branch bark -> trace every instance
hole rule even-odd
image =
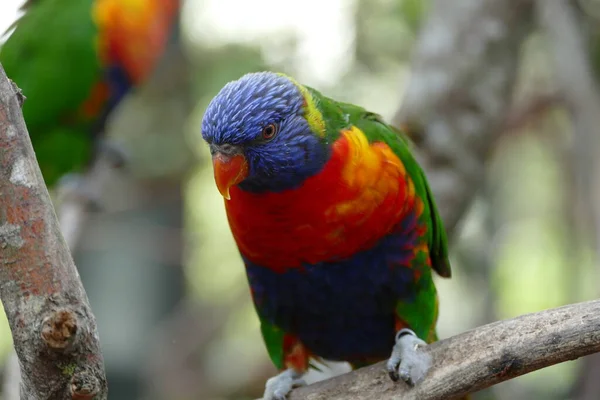
[[[529,33],[532,25],[532,4],[526,0],[434,0],[430,17],[421,32],[413,58],[411,77],[402,105],[394,119],[396,126],[405,126],[420,150],[420,160],[426,172],[447,230],[450,237],[479,188],[485,171],[484,164],[492,144],[503,124],[511,99],[518,68],[520,46]]]
[[[600,351],[600,299],[521,316],[513,319],[495,322],[432,344],[423,349],[432,356],[433,366],[424,380],[412,389],[401,383],[393,383],[387,375],[384,362],[360,369],[338,377],[294,390],[290,396],[290,400],[308,399],[313,400],[390,400],[394,399],[411,400],[450,400],[536,370]]]
[[[74,188],[72,184],[59,185],[57,192],[57,213],[60,229],[71,254],[75,254],[81,236],[81,232],[90,215],[91,204],[94,199],[99,199],[107,181],[114,177],[114,161],[103,155],[99,155],[86,175],[85,186],[86,191],[85,195],[79,192],[83,189]],[[2,389],[2,400],[19,400],[20,376],[20,368],[15,350],[12,349],[5,371],[5,377]]]
[[[0,65],[0,297],[8,318],[21,368],[21,399],[107,399],[107,387],[95,320],[79,276],[61,232],[51,201],[39,169],[20,109],[23,98],[18,89],[8,79]]]

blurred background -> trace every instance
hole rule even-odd
[[[74,257],[99,325],[100,337],[108,375],[111,399],[253,399],[261,396],[265,380],[276,372],[268,359],[248,291],[245,274],[227,224],[221,198],[214,185],[209,154],[200,137],[201,118],[207,104],[224,84],[247,72],[267,69],[285,72],[339,100],[360,104],[390,119],[397,113],[410,77],[411,54],[432,5],[426,0],[318,0],[286,1],[186,0],[181,5],[180,16],[164,54],[146,82],[128,94],[108,118],[107,136],[125,150],[128,161],[125,169],[115,171],[100,190],[101,210],[90,213],[79,231]],[[453,280],[437,280],[440,297],[439,335],[444,338],[489,322],[599,297],[599,277],[593,203],[577,196],[577,137],[557,83],[551,42],[534,28],[521,47],[516,91],[502,131],[486,156],[485,179],[452,237]],[[590,357],[534,372],[477,394],[474,399],[597,399],[600,395],[600,358]],[[572,1],[577,13],[595,78],[600,77],[600,1]],[[0,7],[0,32],[6,29],[17,19],[22,1],[2,0]],[[11,335],[3,314],[0,318],[0,365],[10,358]],[[346,365],[334,365],[322,374],[312,373],[311,380],[345,371]],[[587,149],[600,159],[600,147]]]

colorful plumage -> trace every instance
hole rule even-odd
[[[376,115],[354,105],[334,101],[282,74],[266,72],[248,74],[224,87],[208,106],[202,124],[202,136],[210,146],[217,186],[224,197],[229,224],[245,264],[250,287],[269,355],[278,369],[304,372],[309,368],[309,358],[346,361],[357,367],[389,358],[399,330],[407,327],[427,342],[436,341],[437,296],[432,277],[432,268],[445,278],[451,275],[445,232],[424,174],[412,155],[407,139]],[[279,395],[268,394],[278,399],[290,390],[287,386]]]
[[[15,30],[0,51],[0,60],[7,74],[22,90],[27,99],[23,107],[24,117],[46,184],[51,187],[63,174],[82,170],[92,159],[96,136],[101,133],[108,115],[130,89],[146,80],[165,49],[179,6],[179,0],[28,0],[24,7],[25,15],[15,23]]]

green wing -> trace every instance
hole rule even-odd
[[[61,118],[77,109],[87,98],[101,71],[97,56],[95,39],[97,30],[92,20],[91,12],[92,0],[46,0],[34,3],[16,25],[16,29],[3,46],[0,52],[0,60],[9,77],[22,89],[27,100],[23,107],[23,112],[28,124],[35,126],[50,123],[58,123]]]
[[[421,217],[427,225],[427,239],[431,268],[427,267],[426,253],[419,251],[414,262],[414,267],[420,269],[420,277],[416,279],[412,288],[415,297],[413,301],[404,301],[399,298],[396,308],[396,315],[405,325],[410,328],[420,337],[429,342],[437,341],[436,325],[438,313],[438,299],[436,289],[432,278],[432,268],[443,277],[451,277],[451,271],[448,255],[447,240],[445,231],[430,188],[424,173],[411,152],[412,145],[407,136],[400,131],[385,123],[380,116],[350,106],[351,122],[365,133],[371,142],[385,142],[402,161],[415,186],[416,193],[424,203],[424,211]]]
[[[42,0],[28,3],[25,15],[16,23],[16,29],[0,50],[0,60],[8,76],[20,87],[27,98],[23,107],[23,113],[46,183],[50,185],[63,174],[82,167],[91,151],[92,139],[86,134],[90,124],[78,112],[94,86],[101,79],[101,70],[96,47],[97,30],[92,19],[91,11],[93,0]]]
[[[353,123],[368,136],[371,142],[382,141],[389,145],[403,163],[415,186],[416,192],[425,205],[425,212],[427,216],[429,250],[433,269],[440,275],[444,277],[451,277],[451,270],[448,255],[447,239],[444,227],[424,172],[414,157],[411,151],[412,144],[403,132],[385,123],[379,115],[373,113],[365,112]]]
[[[256,309],[259,316],[262,336],[267,349],[268,354],[276,368],[281,371],[284,367],[284,339],[285,333],[281,328],[263,318],[260,314],[260,310]]]
[[[379,141],[386,142],[403,163],[415,186],[416,193],[424,203],[424,211],[421,217],[427,225],[427,240],[432,268],[440,275],[444,277],[451,277],[451,271],[448,254],[446,234],[430,188],[424,173],[414,157],[410,149],[412,145],[407,137],[400,131],[383,122],[380,116],[365,111],[353,123],[366,134],[371,142]],[[429,342],[437,341],[436,325],[438,313],[438,299],[436,289],[433,281],[431,268],[427,267],[426,253],[419,251],[414,262],[415,268],[420,269],[420,277],[415,280],[412,290],[415,296],[413,301],[404,301],[400,299],[396,306],[396,315],[402,321],[420,337]]]

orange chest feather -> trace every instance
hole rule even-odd
[[[416,200],[414,186],[401,161],[385,143],[369,144],[363,133],[356,127],[343,132],[340,138],[333,145],[331,158],[320,173],[307,179],[300,188],[277,193],[248,193],[236,187],[231,189],[231,200],[225,201],[228,218],[235,239],[242,254],[256,264],[280,271],[290,268],[299,267],[306,262],[310,264],[349,257],[358,251],[371,247],[397,224],[405,213],[421,202]]]

